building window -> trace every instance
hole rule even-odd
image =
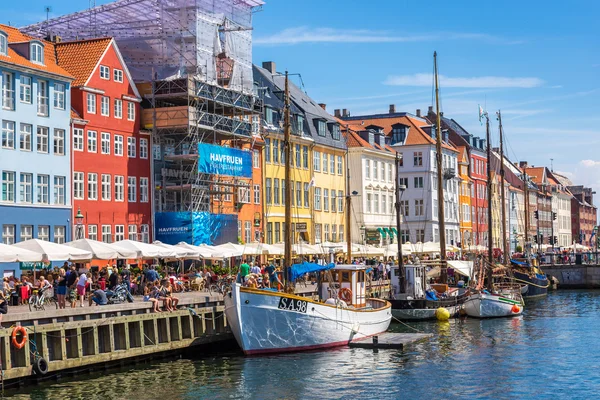
[[[273,146],[273,153],[272,155],[274,164],[275,163],[279,163],[279,140],[274,139],[272,142]]]
[[[423,188],[423,177],[414,177],[414,188]]]
[[[296,205],[297,207],[301,207],[302,205],[302,183],[300,182],[296,182],[295,184],[296,188],[295,192],[296,200]]]
[[[337,242],[337,225],[333,224],[331,227],[332,230],[331,235],[331,241],[333,242]]]
[[[333,126],[332,136],[334,140],[340,140],[341,136],[341,133],[340,126],[336,124]]]
[[[100,74],[100,78],[105,80],[109,80],[110,78],[110,69],[108,66],[100,65],[100,69],[99,70]]]
[[[101,188],[102,200],[107,201],[108,201],[112,200],[111,191],[111,175],[107,174],[102,174],[101,177]]]
[[[96,112],[96,95],[92,93],[87,93],[87,112],[93,114],[97,113]]]
[[[421,152],[414,152],[413,155],[413,160],[414,166],[422,166],[423,164],[423,153]]]
[[[41,174],[37,176],[37,189],[36,187],[37,195],[37,203],[42,204],[49,204],[49,175],[41,175]]]
[[[148,139],[141,138],[140,141],[140,158],[143,159],[148,159]]]
[[[286,161],[285,144],[283,140],[281,140],[280,143],[280,153],[281,157],[280,157],[282,165],[286,163]]]
[[[20,228],[20,241],[24,241],[29,240],[33,238],[33,226],[31,225],[21,225]]]
[[[137,150],[136,149],[136,138],[132,137],[128,137],[127,139],[128,149],[128,158],[135,158]]]
[[[316,211],[320,211],[321,209],[321,188],[315,187],[314,190],[314,208]]]
[[[266,202],[268,205],[272,204],[272,193],[271,178],[266,178],[265,182],[266,196]]]
[[[260,161],[259,150],[255,149],[253,151],[253,167],[256,168],[260,168]]]
[[[251,222],[249,221],[245,221],[244,224],[244,239],[245,243],[248,243],[252,241],[251,228]]]
[[[392,128],[392,136],[391,143],[392,145],[397,144],[404,144],[406,137],[406,128],[408,127],[401,125],[397,125]]]
[[[135,225],[129,225],[128,228],[128,240],[138,241],[137,232],[137,226]]]
[[[328,173],[328,167],[329,161],[328,163],[329,158],[327,153],[323,153],[323,167],[322,169],[323,173]],[[333,170],[332,171],[333,173]]]
[[[304,206],[305,208],[309,208],[309,189],[310,185],[308,183],[304,183]]]
[[[308,146],[303,146],[303,167],[304,169],[308,169],[309,168],[308,165],[309,155]]]
[[[337,174],[339,175],[343,175],[343,160],[342,156],[337,156]]]
[[[381,164],[381,173],[380,177],[381,181],[385,181],[386,177],[385,173],[386,169],[386,163],[382,161]]]
[[[330,155],[330,173],[333,174],[335,173],[335,157],[332,153],[332,155]]]
[[[341,191],[338,191],[338,212],[343,212],[344,210],[344,200],[343,191],[339,190]]]
[[[119,135],[114,135],[114,154],[117,156],[123,156],[123,136]]]
[[[123,71],[118,69],[113,69],[113,78],[115,82],[123,83]]]
[[[84,133],[83,129],[78,128],[74,128],[73,131],[73,150],[78,151],[83,151],[84,145]]]
[[[97,240],[98,236],[96,235],[98,234],[97,225],[88,225],[88,238],[92,240]]]
[[[19,201],[22,203],[32,203],[32,199],[33,187],[32,188],[33,175],[28,173],[20,173],[20,196]]]
[[[315,243],[321,243],[322,239],[321,233],[322,231],[322,225],[320,224],[315,224]]]
[[[20,77],[19,94],[20,92],[20,101],[23,103],[31,104],[32,100],[32,78],[28,76],[22,75]]]
[[[342,242],[344,241],[344,227],[343,225],[339,225],[339,241]]]
[[[53,102],[55,110],[56,109],[64,110],[65,108],[65,85],[61,83],[55,83],[54,86],[54,97]]]
[[[267,225],[267,243],[269,244],[273,244],[273,224],[272,222],[268,222]]]
[[[409,201],[407,200],[401,200],[400,203],[400,209],[401,215],[405,217],[409,216]]]
[[[15,123],[11,121],[7,121],[3,120],[2,123],[2,148],[14,149],[15,145]]]
[[[115,240],[116,242],[124,240],[125,236],[124,235],[124,225],[115,225]]]
[[[265,138],[265,161],[269,163],[271,162],[271,141],[269,138]]]
[[[66,204],[65,199],[65,185],[66,181],[65,177],[61,176],[55,176],[54,179],[54,204],[57,205],[64,205]]]
[[[144,243],[149,243],[150,241],[150,234],[149,225],[145,224],[143,224],[140,226],[141,234],[140,241]]]
[[[102,225],[102,242],[107,243],[111,243],[112,241],[111,226],[109,225]]]
[[[8,55],[8,43],[7,36],[5,33],[1,32],[0,33],[0,54],[6,56]]]
[[[74,172],[73,175],[73,197],[76,199],[83,199],[84,197],[84,173],[82,172]]]
[[[253,187],[254,193],[253,191],[254,197],[254,204],[260,204],[260,185],[254,185],[254,189]]]
[[[149,179],[146,177],[141,177],[140,180],[140,202],[144,203],[148,202],[149,186]]]
[[[325,137],[326,133],[326,122],[324,121],[319,120],[318,122],[317,120],[318,135],[324,137]]]
[[[87,134],[87,151],[90,152],[96,153],[97,151],[97,132],[93,131],[88,131]]]
[[[137,196],[136,177],[128,177],[128,202],[136,202],[137,200]]]
[[[114,102],[114,117],[120,119],[122,118],[122,100],[118,99],[115,99]]]
[[[320,164],[321,158],[321,153],[317,151],[314,151],[313,154],[313,167],[315,172],[320,172],[320,168],[321,162]]]
[[[110,133],[106,133],[104,132],[102,133],[101,134],[101,153],[104,154],[110,154]]]
[[[330,241],[329,230],[329,224],[325,224],[324,227],[324,238],[325,242],[329,242]]]
[[[98,189],[98,185],[97,174],[95,173],[88,173],[88,186],[87,184],[88,190],[88,200],[97,200]]]
[[[61,129],[54,129],[54,139],[53,137],[54,153],[56,155],[64,155],[65,153],[65,130]]]
[[[332,212],[336,212],[337,210],[337,200],[336,191],[332,189],[331,192],[331,210]]]
[[[273,195],[274,193],[273,200],[273,201],[275,205],[279,205],[280,204],[279,197],[280,194],[279,189],[279,180],[278,178],[274,178]]]
[[[280,228],[281,224],[280,222],[275,222],[275,242],[277,243],[281,242],[281,232]]]
[[[416,229],[416,242],[421,242],[421,243],[425,242],[425,230],[423,229]]]
[[[14,98],[13,79],[13,75],[8,72],[2,72],[2,109],[13,110],[14,108]]]
[[[367,159],[366,161],[365,159],[365,178],[370,179],[371,161]]]
[[[323,191],[323,209],[325,212],[329,212],[329,189],[324,188]]]
[[[48,87],[47,82],[42,80],[38,80],[38,84],[37,99],[38,104],[37,105],[37,111],[38,115],[43,116],[48,116]]]
[[[124,177],[122,176],[115,175],[114,177],[115,193],[115,201],[124,201]]]
[[[64,226],[54,226],[54,242],[58,244],[64,244],[65,242],[65,235],[66,227]]]
[[[37,145],[37,151],[41,153],[48,153],[48,143],[49,129],[46,127],[38,126],[37,129],[37,135],[36,139]]]
[[[5,224],[6,225],[2,225],[2,240],[3,244],[10,245],[14,244],[15,242],[15,225],[11,225]]]
[[[42,226],[38,226],[37,238],[40,240],[47,241],[51,240],[50,239],[50,228],[49,226],[41,225]]]
[[[15,172],[7,171],[2,171],[2,202],[15,202]]]
[[[387,209],[387,195],[383,194],[381,196],[381,213],[386,214],[388,210]]]
[[[419,200],[414,200],[415,208],[415,216],[423,216],[424,214],[424,206],[423,199],[417,199]]]
[[[31,61],[35,63],[44,64],[44,46],[40,43],[34,42],[32,43],[31,44],[31,58],[30,56]]]
[[[130,121],[134,121],[135,119],[135,103],[131,102],[128,102],[127,105],[127,110],[128,120]]]
[[[102,96],[101,99],[101,115],[104,116],[109,116],[109,110],[110,98],[106,96]]]

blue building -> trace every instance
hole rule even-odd
[[[0,223],[2,243],[9,244],[35,238],[61,243],[71,240],[71,199],[70,90],[71,76],[56,64],[54,44],[31,37],[10,26],[0,25],[0,181],[1,185],[0,200]],[[0,265],[5,272],[16,269],[15,265]]]

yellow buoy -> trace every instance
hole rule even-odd
[[[438,321],[445,321],[449,320],[450,316],[450,313],[446,308],[442,307],[441,307],[436,310],[435,314]]]

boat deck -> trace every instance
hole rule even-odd
[[[393,333],[387,332],[364,340],[350,342],[348,347],[372,349],[403,349],[405,346],[419,342],[434,336],[432,334],[422,333]]]

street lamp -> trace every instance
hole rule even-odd
[[[80,208],[78,208],[78,211],[75,217],[76,227],[75,238],[76,240],[85,238],[84,237],[83,228],[83,224],[84,216],[81,212]]]

